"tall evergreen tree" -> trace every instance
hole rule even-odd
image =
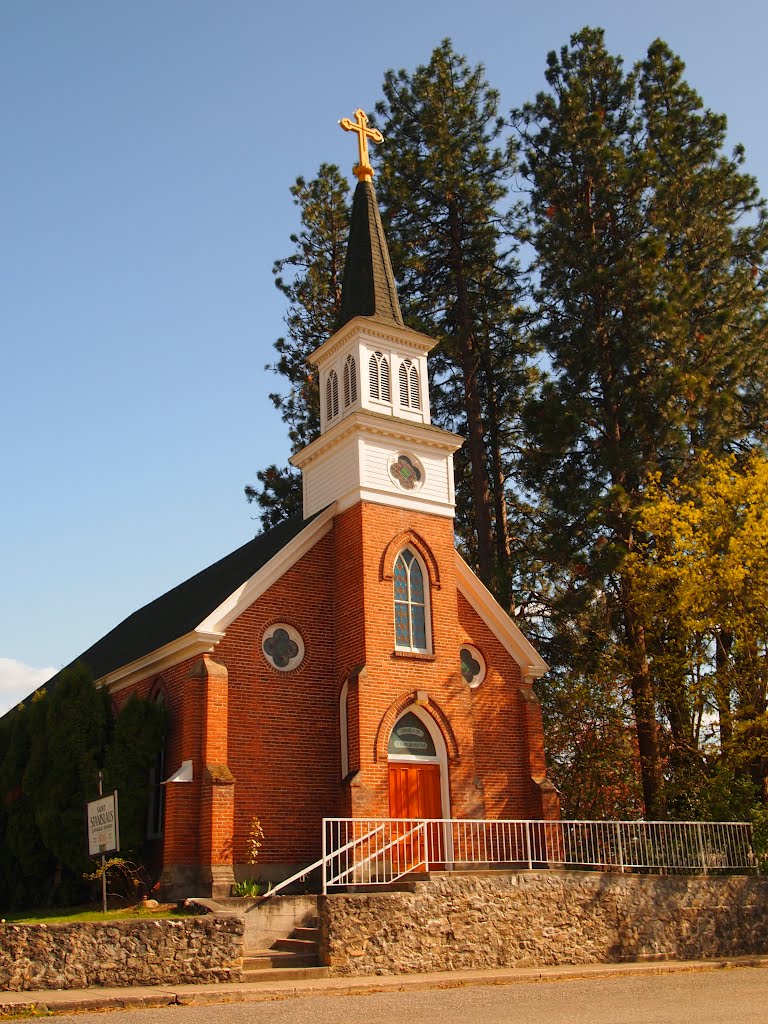
[[[636,510],[649,470],[667,474],[694,473],[700,446],[719,452],[764,438],[764,402],[768,363],[765,260],[768,238],[763,207],[754,180],[742,171],[743,152],[724,156],[725,119],[708,112],[683,78],[683,64],[661,41],[651,45],[647,58],[629,73],[606,49],[601,30],[583,29],[558,53],[549,53],[546,75],[549,89],[512,116],[524,157],[520,172],[530,192],[529,238],[535,253],[532,269],[537,318],[536,338],[548,354],[551,370],[526,415],[531,444],[525,466],[526,483],[539,494],[545,562],[568,569],[561,591],[553,597],[551,627],[601,601],[632,694],[647,815],[663,812],[662,759],[657,715],[658,703],[643,621],[630,580],[616,571],[625,555],[636,548]]]
[[[288,381],[288,394],[274,393],[269,396],[287,426],[292,454],[310,443],[319,435],[319,391],[313,368],[307,359],[334,331],[339,312],[349,216],[349,186],[336,165],[322,164],[316,177],[308,182],[300,176],[290,190],[300,211],[301,230],[289,237],[295,251],[274,263],[275,284],[289,302],[285,318],[288,334],[274,342],[278,360],[266,367]],[[303,510],[300,475],[290,467],[272,465],[256,473],[260,487],[248,484],[245,488],[247,500],[257,505],[262,525],[267,528]]]
[[[504,124],[498,114],[498,95],[488,84],[482,66],[472,68],[447,39],[434,51],[428,64],[413,71],[386,72],[383,88],[384,98],[376,107],[377,121],[385,139],[377,149],[377,192],[385,208],[384,219],[404,315],[411,326],[439,340],[440,345],[432,359],[434,415],[441,425],[466,433],[467,443],[457,462],[458,505],[472,514],[458,517],[457,526],[483,581],[503,596],[510,577],[509,537],[507,531],[506,484],[514,442],[514,402],[526,389],[525,357],[518,331],[517,269],[501,209],[513,161],[498,144]]]

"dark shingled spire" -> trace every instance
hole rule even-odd
[[[385,324],[404,326],[389,255],[374,190],[370,180],[358,181],[354,194],[342,290],[341,308],[337,330],[356,316],[372,317]]]

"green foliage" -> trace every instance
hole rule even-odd
[[[374,151],[376,182],[404,314],[409,324],[439,341],[431,358],[433,419],[468,438],[455,460],[459,547],[505,606],[516,608],[554,670],[542,688],[552,772],[572,812],[628,813],[642,809],[635,780],[639,771],[645,814],[710,815],[730,800],[746,814],[752,797],[768,801],[763,760],[768,726],[764,702],[765,647],[754,625],[761,603],[745,596],[755,573],[717,594],[729,609],[751,605],[749,632],[720,621],[702,630],[693,613],[679,614],[677,582],[656,578],[651,599],[640,574],[624,571],[627,558],[653,563],[654,531],[640,521],[650,477],[691,487],[706,475],[705,452],[717,459],[767,445],[768,350],[766,209],[739,147],[726,154],[726,118],[707,109],[685,79],[683,61],[658,39],[632,69],[606,49],[603,31],[586,27],[547,57],[545,89],[502,122],[497,96],[480,66],[473,67],[445,40],[416,71],[387,72],[375,117],[386,138]],[[308,213],[316,206],[310,185],[295,185],[306,231],[296,237],[294,292],[287,289],[292,336],[275,369],[291,382],[291,401],[285,408],[294,447],[316,436],[316,395],[303,396],[307,353],[330,334],[330,322],[301,290],[314,255],[307,239],[324,236]],[[273,466],[259,474],[264,525],[300,507],[298,476]],[[316,280],[339,284],[323,251]],[[744,545],[730,559],[746,570],[751,556]]]
[[[154,764],[166,730],[165,708],[162,704],[139,699],[133,694],[122,707],[116,720],[112,739],[105,758],[104,788],[106,792],[118,789],[121,850],[138,856],[143,846],[147,830],[147,811],[150,789],[150,771]]]
[[[292,454],[308,444],[319,435],[319,392],[315,369],[307,359],[333,332],[340,311],[341,289],[349,219],[349,185],[336,166],[322,163],[316,178],[307,182],[303,177],[298,177],[290,191],[300,211],[301,230],[289,237],[294,249],[290,256],[276,261],[273,268],[276,285],[289,302],[285,318],[288,334],[275,342],[276,363],[266,366],[289,384],[288,394],[274,393],[269,396],[287,426]],[[256,473],[259,486],[246,485],[246,500],[256,504],[263,527],[268,528],[302,511],[301,477],[293,468],[273,465]]]
[[[88,670],[79,663],[63,671],[52,688],[6,715],[0,725],[0,901],[5,907],[82,901],[90,890],[83,877],[91,865],[87,850],[84,804],[98,795],[98,773],[106,765],[111,773],[110,784],[119,789],[121,828],[135,853],[140,853],[146,822],[148,772],[162,742],[162,715],[155,706],[131,697],[113,722],[111,702],[106,688],[96,688]]]
[[[445,40],[432,54],[429,62],[413,71],[386,72],[383,85],[384,98],[376,106],[376,122],[385,135],[383,145],[376,147],[377,191],[384,208],[384,221],[404,315],[412,326],[440,341],[431,358],[433,418],[440,426],[465,434],[467,441],[457,460],[457,506],[471,513],[456,520],[464,550],[486,584],[508,603],[511,586],[510,545],[508,532],[507,481],[519,443],[519,407],[529,387],[531,369],[525,360],[530,353],[522,333],[521,291],[509,218],[502,210],[514,161],[499,143],[503,128],[498,93],[489,86],[482,66],[473,67]]]
[[[235,883],[232,888],[233,895],[237,897],[243,897],[254,898],[258,897],[261,891],[261,884],[258,880],[252,879],[244,879],[243,881]]]
[[[601,30],[583,29],[547,61],[548,90],[513,114],[530,201],[524,236],[532,245],[536,336],[552,365],[525,416],[530,442],[523,480],[536,496],[538,554],[545,575],[559,579],[547,613],[552,636],[572,625],[586,605],[602,606],[621,681],[631,689],[647,813],[663,814],[663,774],[678,767],[665,757],[666,734],[648,646],[652,642],[632,581],[618,573],[622,560],[637,547],[636,517],[649,470],[669,477],[695,475],[701,450],[732,451],[765,434],[764,406],[768,363],[765,256],[768,239],[764,208],[753,179],[742,172],[743,153],[724,156],[725,119],[707,111],[683,79],[683,63],[659,40],[650,46],[646,59],[626,73],[620,60],[607,52]],[[681,687],[666,712],[685,730],[692,716]],[[679,766],[686,776],[695,770],[696,752]],[[671,652],[682,639],[667,632],[664,645]]]

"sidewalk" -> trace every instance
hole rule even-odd
[[[741,967],[768,968],[768,955],[703,961],[675,961],[526,968],[505,968],[418,974],[235,983],[117,988],[95,988],[83,990],[51,990],[20,992],[0,992],[0,1016],[17,1014],[26,1008],[57,1013],[96,1010],[279,1000],[300,997],[449,988],[477,985],[507,985],[529,982],[549,982],[633,975],[654,975],[681,972],[699,972]]]

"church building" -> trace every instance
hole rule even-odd
[[[321,435],[291,459],[303,477],[303,514],[267,531],[130,616],[80,657],[120,705],[132,692],[166,704],[169,728],[148,824],[157,848],[163,897],[226,895],[235,880],[257,875],[279,881],[321,856],[322,818],[557,819],[558,795],[546,778],[541,712],[533,685],[547,665],[455,550],[453,456],[464,440],[431,424],[427,359],[434,342],[404,325],[367,159],[365,115],[358,111],[356,122],[344,122],[358,132],[360,151],[338,330],[311,356],[320,381]],[[254,816],[265,833],[256,868],[247,863],[247,839]]]

